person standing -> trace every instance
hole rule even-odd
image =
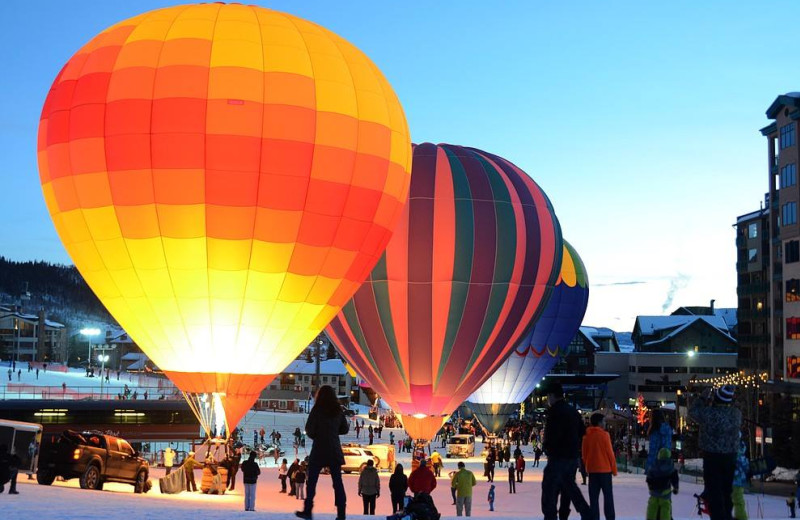
[[[228,467],[227,484],[229,490],[235,490],[236,476],[240,468],[241,456],[242,451],[240,447],[235,447],[229,461]]]
[[[650,418],[650,424],[648,430],[649,449],[645,466],[645,471],[655,464],[658,453],[661,448],[666,448],[672,451],[673,430],[665,419],[664,412],[659,408],[651,411]]]
[[[294,488],[296,491],[296,496],[297,500],[305,500],[305,487],[306,479],[307,465],[305,461],[303,461],[297,470],[294,475]]]
[[[296,458],[293,462],[289,467],[287,473],[287,478],[289,482],[290,489],[288,495],[289,496],[296,496],[296,482],[294,477],[300,466],[299,458]]]
[[[437,477],[441,476],[441,471],[443,463],[442,458],[438,451],[434,451],[431,455],[430,459],[433,467],[434,475]]]
[[[281,489],[278,493],[287,493],[287,487],[286,483],[288,471],[288,467],[287,465],[288,461],[284,458],[279,468],[278,477],[281,483]]]
[[[509,489],[509,493],[516,494],[516,475],[515,466],[514,462],[508,462],[508,473]]]
[[[175,456],[175,452],[172,447],[171,442],[164,451],[164,463],[166,474],[168,476],[171,472],[174,464]]]
[[[615,520],[615,512],[612,485],[612,477],[617,475],[616,461],[611,443],[610,435],[604,429],[605,416],[601,413],[594,413],[590,418],[590,426],[587,430],[582,442],[582,454],[584,465],[588,474],[589,500],[591,512],[595,520],[599,520],[599,495],[602,490],[604,503],[604,516],[606,520]]]
[[[456,515],[460,517],[463,511],[467,517],[471,517],[471,508],[473,489],[476,484],[476,480],[474,475],[471,471],[467,470],[463,461],[458,462],[458,470],[453,477],[452,486],[456,491]]]
[[[526,461],[522,453],[520,453],[515,460],[516,464],[517,482],[523,482],[523,476],[526,466]]]
[[[496,451],[494,449],[490,449],[485,462],[486,475],[488,482],[493,482],[494,478],[495,470],[495,455]]]
[[[313,505],[320,471],[325,466],[329,467],[335,498],[335,503],[337,510],[337,520],[346,520],[346,494],[342,480],[341,467],[344,463],[344,457],[339,437],[349,432],[349,426],[338,401],[334,389],[328,385],[322,385],[317,392],[315,403],[309,414],[305,428],[307,436],[313,440],[309,461],[307,481],[306,496],[303,510],[295,513],[297,517],[310,520],[312,516]]]
[[[699,425],[699,446],[703,454],[704,496],[707,502],[711,520],[730,520],[733,505],[732,496],[733,479],[735,470],[742,416],[741,411],[732,405],[735,392],[734,385],[723,385],[714,391],[710,388],[705,390],[701,396],[693,396],[689,402],[688,418]]]
[[[241,464],[241,469],[243,476],[243,480],[245,491],[244,506],[245,504],[245,511],[255,511],[256,487],[258,478],[260,474],[260,469],[255,461],[256,455],[256,451],[251,451],[248,460]]]
[[[489,511],[494,511],[495,491],[495,486],[492,484],[490,487],[487,498],[489,505]]]
[[[543,452],[541,445],[537,442],[535,447],[534,450],[534,462],[533,467],[539,467],[540,459]]]
[[[394,471],[389,480],[390,497],[392,506],[392,514],[400,512],[404,509],[404,500],[405,494],[408,489],[408,479],[404,472],[403,465],[398,463],[395,467]]]
[[[186,485],[187,491],[192,492],[196,492],[197,488],[195,480],[194,469],[200,464],[195,458],[195,453],[191,450],[183,463],[184,473],[185,473]]]
[[[363,515],[375,515],[375,510],[376,500],[380,495],[380,479],[377,470],[374,466],[374,462],[371,458],[359,475],[358,484],[358,495],[362,497],[363,505]]]
[[[565,401],[562,385],[556,382],[549,385],[547,397],[549,407],[546,418],[543,449],[548,458],[543,474],[541,504],[544,520],[557,520],[557,496],[562,493],[564,499],[572,502],[583,520],[591,519],[590,508],[575,481],[575,476],[579,463],[579,453],[581,441],[585,428],[579,413]]]
[[[258,431],[259,430],[255,429],[253,431],[253,448],[255,449],[259,443],[258,442]]]
[[[426,460],[424,458],[419,461],[419,465],[416,469],[412,471],[408,479],[408,487],[415,496],[418,494],[423,493],[430,495],[437,485],[437,482],[432,472],[427,466]]]
[[[673,464],[670,449],[661,447],[657,455],[656,461],[648,470],[646,474],[646,481],[650,495],[647,505],[646,520],[668,520],[672,518],[672,507],[671,494],[678,494],[679,488],[679,478]]]

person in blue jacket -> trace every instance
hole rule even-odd
[[[649,470],[656,462],[658,454],[661,448],[666,448],[672,451],[673,430],[667,422],[662,409],[655,409],[651,411],[650,423],[648,431],[648,435],[649,443],[647,459],[645,466],[645,471]]]

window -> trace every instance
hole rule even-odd
[[[630,365],[629,368],[629,372],[636,372],[636,367],[634,365]]]
[[[661,373],[661,370],[662,371],[660,366],[639,366],[638,368],[638,372],[641,373]]]
[[[782,126],[779,131],[780,135],[780,149],[782,150],[795,144],[795,128],[794,123],[789,123],[789,124]]]
[[[663,388],[659,385],[639,385],[638,390],[639,388],[639,392],[661,392]]]
[[[800,301],[800,280],[796,279],[790,279],[785,281],[785,302],[795,302]]]
[[[748,261],[749,263],[753,263],[757,261],[758,257],[758,251],[756,248],[752,248],[748,250]]]
[[[797,223],[797,202],[788,202],[782,205],[781,212],[781,225],[784,226],[795,224]]]
[[[635,392],[636,390],[636,386],[634,385],[629,385],[629,391]]]
[[[780,185],[779,183],[780,188],[784,188],[796,185],[797,181],[796,172],[796,165],[793,163],[783,166],[780,170],[779,178]]]
[[[683,373],[687,373],[687,367],[679,366],[665,366],[663,370],[664,372],[665,373],[670,374]]]
[[[800,261],[800,241],[794,240],[786,242],[784,250],[784,263],[794,263]]]
[[[748,238],[757,238],[758,236],[758,224],[756,223],[750,223],[748,227]]]
[[[790,339],[795,340],[800,339],[800,318],[794,317],[786,318],[786,339]]]

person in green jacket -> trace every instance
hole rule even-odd
[[[471,515],[471,507],[473,488],[476,484],[476,480],[474,474],[465,468],[464,462],[459,462],[458,465],[459,470],[454,475],[451,485],[456,491],[456,513],[458,517],[462,516],[462,510],[469,518]]]

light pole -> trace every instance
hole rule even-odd
[[[105,364],[109,359],[108,354],[102,354],[102,353],[98,355],[98,361],[101,362],[101,368],[100,377],[101,383],[100,387],[101,399],[103,396],[103,388],[104,378],[103,371],[104,373]]]
[[[100,390],[102,399],[103,393],[103,387],[105,375],[104,376],[106,362],[108,362],[110,358],[108,354],[108,351],[115,349],[115,345],[100,345],[97,347],[95,347],[95,351],[100,353],[97,358],[101,365],[100,377],[101,381]]]
[[[100,330],[97,328],[84,328],[79,331],[81,335],[86,336],[88,344],[87,370],[87,375],[91,367],[92,353],[92,347],[91,338],[100,334]]]

